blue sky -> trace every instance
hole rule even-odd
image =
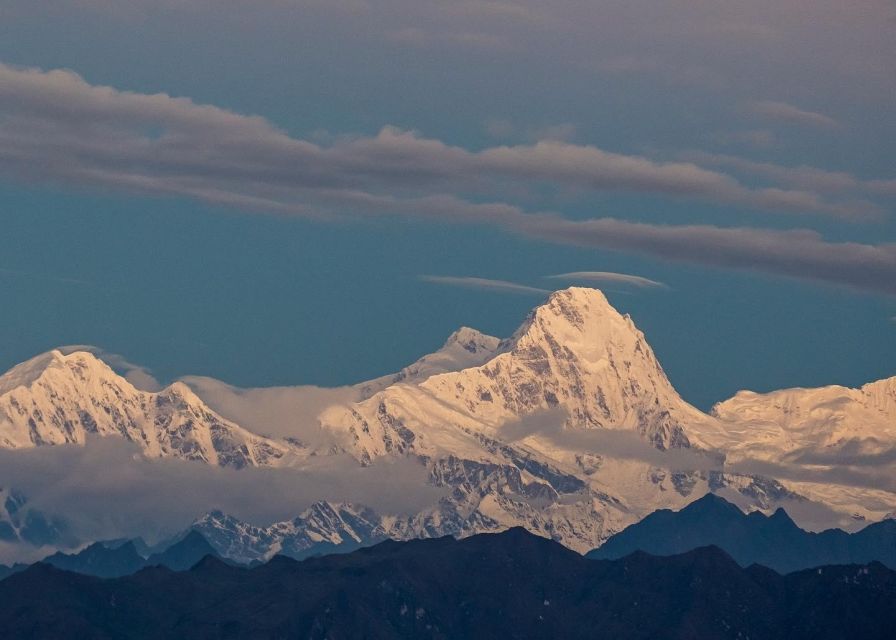
[[[209,375],[243,386],[350,383],[397,369],[437,346],[460,324],[507,336],[539,300],[539,293],[454,286],[420,276],[502,280],[543,290],[578,282],[544,278],[567,272],[612,271],[658,280],[668,289],[608,285],[608,298],[642,327],[673,381],[685,397],[703,408],[739,390],[840,383],[854,385],[896,373],[896,145],[895,8],[890,1],[741,3],[717,1],[556,3],[500,2],[258,2],[62,0],[49,8],[12,0],[0,10],[0,300],[0,370],[58,344],[92,344],[146,366],[163,381],[187,374]]]

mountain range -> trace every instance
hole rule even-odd
[[[831,528],[821,532],[808,532],[798,527],[782,508],[767,516],[757,510],[746,515],[736,506],[713,494],[707,494],[679,511],[659,510],[611,537],[599,547],[585,555],[594,559],[618,559],[639,551],[661,556],[680,554],[702,547],[715,546],[723,550],[742,566],[757,564],[785,573],[826,565],[866,564],[876,561],[896,570],[896,520],[889,519],[869,525],[854,534]]]
[[[57,552],[44,558],[41,563],[66,571],[102,578],[112,578],[130,575],[143,568],[160,566],[175,571],[185,571],[207,556],[219,557],[216,551],[198,531],[189,531],[182,537],[161,549],[152,551],[140,540],[101,541],[93,543],[76,553],[69,554]],[[0,565],[0,580],[16,573],[26,570],[30,566],[21,562],[10,567]]]
[[[138,390],[91,353],[80,351],[65,355],[57,349],[14,367],[0,378],[0,448],[17,449],[46,445],[84,444],[89,436],[107,437],[118,436],[137,444],[146,455],[152,457],[171,457],[239,468],[247,466],[273,466],[282,462],[289,452],[288,446],[250,433],[213,412],[183,383],[177,382],[157,393]]]
[[[875,561],[896,570],[896,520],[890,519],[871,524],[852,534],[833,528],[817,533],[803,530],[780,508],[768,516],[757,510],[746,514],[735,505],[714,494],[707,494],[678,511],[659,510],[612,536],[599,547],[585,554],[590,559],[619,559],[636,552],[667,556],[686,553],[702,547],[717,546],[743,567],[762,565],[783,574],[828,565],[870,564]],[[173,570],[187,570],[208,554],[234,563],[234,558],[246,559],[245,545],[256,551],[258,556],[249,560],[250,565],[260,564],[259,559],[276,541],[279,555],[299,560],[314,556],[351,552],[387,539],[370,515],[344,508],[337,513],[329,503],[317,503],[291,523],[267,529],[235,522],[222,513],[209,514],[189,530],[164,543],[151,548],[141,539],[94,542],[77,553],[57,552],[44,558],[42,562],[64,570],[105,578],[129,575],[145,567],[164,566]],[[27,568],[25,563],[10,567],[0,566],[0,579]],[[209,542],[207,535],[216,536]]]
[[[67,572],[41,563],[0,582],[0,628],[12,638],[189,638],[481,638],[748,638],[779,639],[890,638],[896,619],[896,573],[878,563],[826,567],[782,576],[761,566],[741,567],[720,549],[711,546],[668,558],[636,553],[619,560],[590,560],[556,543],[515,527],[503,533],[475,535],[459,541],[450,537],[402,542],[389,541],[350,553],[298,561],[281,556],[253,569],[233,567],[209,555],[185,573],[154,566],[124,578],[104,579]]]
[[[353,386],[344,400],[329,404],[276,437],[261,419],[247,421],[243,394],[234,393],[227,404],[187,378],[158,391],[140,390],[90,352],[55,350],[19,365],[0,377],[0,448],[19,451],[54,445],[82,446],[97,438],[121,438],[133,444],[148,459],[164,458],[227,468],[304,469],[311,473],[333,455],[363,467],[398,458],[415,463],[443,497],[411,513],[384,512],[356,502],[317,502],[291,520],[252,524],[211,507],[192,524],[221,555],[243,562],[265,560],[280,552],[300,557],[323,550],[348,549],[385,539],[472,535],[520,526],[584,554],[657,509],[678,509],[712,491],[743,507],[770,512],[782,504],[802,506],[794,517],[824,517],[826,526],[856,527],[896,512],[896,494],[884,483],[855,480],[841,468],[877,460],[885,469],[896,443],[896,377],[860,388],[795,389],[765,394],[742,392],[705,414],[679,397],[645,338],[629,316],[618,313],[598,289],[572,288],[552,293],[508,339],[497,339],[466,327],[454,333],[442,348],[397,373]],[[0,530],[11,540],[23,540],[21,522],[28,503],[22,501],[16,521],[0,509]],[[290,390],[294,405],[303,406],[303,387]]]

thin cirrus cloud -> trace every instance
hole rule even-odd
[[[756,101],[748,105],[750,111],[754,114],[769,120],[802,125],[825,129],[837,129],[840,125],[837,120],[829,116],[816,112],[803,109],[787,103],[775,101]]]
[[[610,153],[593,146],[546,140],[530,145],[492,147],[475,152],[386,126],[376,136],[341,139],[326,147],[290,136],[261,117],[240,115],[220,108],[162,94],[144,94],[91,85],[72,71],[21,69],[0,64],[0,173],[33,181],[57,181],[83,186],[109,187],[146,195],[177,195],[248,211],[321,218],[396,215],[471,224],[486,224],[543,241],[612,250],[710,266],[756,271],[842,285],[896,295],[896,246],[827,241],[814,231],[724,227],[712,225],[657,225],[605,217],[576,220],[503,202],[472,202],[457,195],[473,188],[488,190],[509,180],[565,185],[592,190],[632,191],[744,205],[781,212],[815,212],[852,219],[868,213],[803,190],[747,188],[731,176],[686,162],[659,163],[641,157]]]
[[[552,293],[548,290],[529,286],[503,280],[491,279],[476,277],[422,275],[417,278],[423,282],[473,289],[490,291],[532,295],[546,295]]]
[[[668,285],[658,281],[635,275],[615,272],[595,271],[581,271],[545,276],[545,278],[569,281],[582,281],[600,283],[628,285],[644,289],[669,289]]]

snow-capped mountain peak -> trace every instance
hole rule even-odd
[[[86,351],[77,351],[67,354],[54,350],[19,365],[0,378],[0,447],[16,449],[42,445],[85,444],[89,436],[117,436],[135,442],[148,457],[174,457],[230,467],[267,466],[284,462],[291,447],[250,433],[215,413],[183,383],[177,382],[156,393],[140,391],[93,354]]]
[[[865,384],[860,388],[863,395],[867,400],[868,406],[889,415],[896,415],[896,376]]]
[[[687,445],[687,437],[678,423],[681,418],[696,411],[681,399],[670,383],[643,335],[628,316],[619,314],[600,290],[575,287],[554,292],[545,303],[535,308],[517,331],[500,345],[498,354],[480,367],[448,376],[437,376],[422,384],[427,390],[449,394],[451,384],[483,389],[478,400],[500,404],[514,418],[541,410],[562,407],[569,413],[568,426],[574,428],[620,428],[637,430],[660,448]],[[478,404],[475,400],[466,407],[475,410]],[[467,377],[466,382],[454,378]]]
[[[357,386],[361,400],[367,398],[391,385],[400,383],[407,384],[418,383],[434,375],[463,369],[480,365],[496,354],[501,341],[469,327],[462,327],[450,335],[440,349],[424,356],[402,369],[397,373],[381,377],[361,384]]]
[[[447,448],[477,449],[482,445],[462,442],[483,437],[496,437],[501,426],[540,411],[561,408],[568,414],[567,427],[575,429],[608,428],[634,430],[660,449],[689,445],[681,420],[690,415],[703,415],[682,400],[672,387],[641,332],[628,317],[618,313],[598,289],[572,288],[553,293],[545,303],[533,310],[518,331],[498,345],[488,342],[483,363],[416,378],[406,376],[352,406],[331,408],[321,416],[322,425],[348,434],[361,461],[398,451],[430,455]],[[447,348],[459,343],[448,340]]]
[[[57,348],[30,359],[14,367],[0,377],[0,396],[3,396],[20,387],[29,388],[33,385],[43,380],[66,378],[75,373],[83,380],[112,371],[108,366],[89,352],[78,351],[65,355]]]
[[[20,386],[29,386],[44,373],[46,369],[55,363],[64,359],[63,354],[57,349],[41,354],[19,364],[0,376],[0,397]]]
[[[461,327],[450,335],[439,352],[451,351],[456,345],[469,353],[474,354],[484,352],[493,355],[501,341],[493,336],[489,336],[475,329],[468,327]]]
[[[619,314],[600,290],[575,287],[553,293],[545,304],[535,308],[524,323],[506,343],[506,349],[521,361],[529,361],[539,367],[550,367],[555,376],[579,383],[581,376],[591,377],[592,384],[582,393],[595,393],[600,404],[616,399],[638,396],[670,408],[683,403],[666,376],[644,336],[628,315]],[[603,418],[596,415],[582,416],[587,426],[616,426],[607,414],[612,412],[610,407],[600,406]]]

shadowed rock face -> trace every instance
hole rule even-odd
[[[13,489],[0,487],[0,543],[24,543],[37,547],[45,545],[54,545],[69,546],[77,543],[65,521],[31,508],[25,495]]]
[[[273,524],[269,526],[258,526],[246,523],[218,511],[207,514],[193,525],[193,529],[207,539],[220,555],[240,562],[249,563],[269,558],[274,550],[278,553],[296,559],[327,553],[351,551],[383,540],[388,537],[378,514],[363,506],[317,502],[293,520]]]
[[[209,556],[184,573],[154,567],[125,578],[103,580],[64,572],[40,564],[0,582],[0,624],[9,637],[210,638],[558,638],[745,638],[781,639],[888,638],[896,618],[896,574],[881,565],[830,567],[783,576],[762,567],[741,568],[719,548],[702,548],[683,555],[663,558],[638,553],[617,561],[593,561],[518,528],[497,535],[479,535],[460,541],[448,538],[405,542],[387,542],[356,552],[298,562],[281,557],[252,570],[231,567]]]
[[[76,554],[55,553],[42,561],[59,569],[77,573],[105,578],[118,577],[133,574],[145,565],[145,560],[138,553],[133,543],[129,542],[115,548],[110,548],[100,541],[93,544]]]
[[[741,565],[760,564],[784,573],[829,564],[858,564],[877,561],[896,569],[896,520],[887,520],[872,524],[858,532],[851,534],[835,529],[813,534],[800,529],[781,508],[769,517],[757,511],[746,515],[736,506],[713,494],[709,494],[676,512],[665,510],[658,511],[610,538],[600,547],[587,554],[589,558],[616,559],[638,551],[659,555],[672,555],[686,552],[699,547],[714,545],[724,550]]]
[[[42,563],[70,572],[103,578],[112,578],[130,575],[145,567],[161,566],[176,571],[182,571],[191,567],[208,555],[217,556],[217,552],[198,531],[190,531],[182,538],[164,549],[145,558],[138,551],[134,541],[118,542],[95,542],[77,553],[67,554],[58,552],[44,559]],[[8,571],[21,571],[24,565],[17,565]]]

